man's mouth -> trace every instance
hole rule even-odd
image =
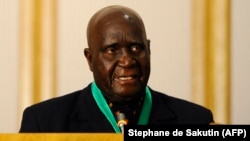
[[[125,83],[132,83],[136,81],[137,81],[138,77],[137,75],[134,75],[130,76],[118,76],[113,80],[118,81]]]
[[[129,76],[122,76],[117,78],[119,80],[131,80],[135,77]]]

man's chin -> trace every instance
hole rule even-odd
[[[116,94],[116,96],[114,100],[114,102],[121,103],[125,103],[130,102],[136,100],[138,100],[141,96],[143,94],[136,92],[134,93],[122,93]]]

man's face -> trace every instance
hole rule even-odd
[[[108,19],[104,22],[100,23],[98,27],[95,30],[90,49],[91,59],[89,59],[90,67],[93,72],[95,81],[98,86],[102,91],[105,95],[114,101],[126,101],[132,99],[141,95],[144,91],[147,84],[150,73],[150,55],[149,42],[146,38],[145,32],[139,23],[130,20],[124,16],[124,18],[118,18]]]

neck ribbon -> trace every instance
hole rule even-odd
[[[92,94],[99,108],[111,124],[114,129],[116,133],[121,133],[121,129],[118,126],[115,118],[104,97],[101,91],[98,87],[95,82],[92,82],[91,86]],[[152,100],[151,93],[148,86],[146,88],[146,93],[142,107],[142,108],[138,122],[139,125],[146,125],[148,122],[152,106]]]

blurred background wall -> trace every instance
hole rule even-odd
[[[194,0],[159,0],[155,1],[133,0],[44,0],[0,0],[0,93],[0,132],[18,132],[23,109],[32,104],[53,97],[63,95],[76,90],[81,89],[92,81],[92,75],[88,68],[87,63],[83,55],[83,48],[87,47],[86,37],[85,35],[87,23],[92,14],[102,7],[113,4],[119,4],[128,6],[134,9],[141,15],[144,20],[148,37],[151,41],[152,61],[152,70],[149,85],[155,89],[177,97],[189,100],[200,104],[210,108],[216,113],[215,120],[221,123],[240,124],[250,124],[250,118],[249,104],[250,96],[250,74],[250,39],[250,13],[250,1],[246,0],[222,0],[227,4],[229,9],[226,13],[230,16],[228,21],[223,24],[230,27],[229,32],[230,38],[226,40],[230,47],[226,49],[228,56],[229,67],[225,72],[230,74],[226,82],[229,86],[225,87],[220,85],[214,84],[218,88],[222,87],[227,90],[222,92],[223,99],[216,99],[217,93],[206,94],[204,101],[217,101],[217,103],[226,103],[227,107],[219,106],[211,106],[202,100],[197,100],[197,97],[205,95],[204,93],[195,94],[194,89],[201,88],[200,84],[194,83],[194,60],[192,60],[195,53],[193,49],[194,41],[194,30],[194,14],[201,13],[206,8],[213,7],[213,3],[207,6],[208,3],[193,5],[198,2]],[[194,10],[197,5],[201,10]],[[216,20],[213,20],[214,25],[217,25]]]

